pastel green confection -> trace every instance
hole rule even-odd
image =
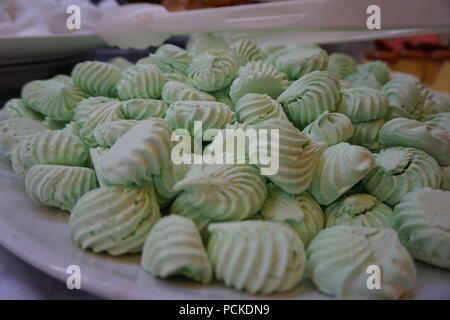
[[[349,117],[352,122],[370,121],[383,117],[387,111],[388,107],[388,102],[387,98],[381,90],[377,90],[365,87],[355,87],[357,88],[341,89],[341,101],[337,108],[337,112],[343,113]]]
[[[306,272],[320,291],[340,299],[378,299],[398,299],[413,287],[417,274],[413,260],[406,249],[401,244],[396,232],[389,228],[377,228],[342,226],[335,226],[321,231],[313,240],[307,250],[308,261],[306,267]],[[379,272],[380,289],[369,289],[368,284],[376,284],[368,278],[373,275],[377,272],[370,266],[378,266]]]
[[[192,59],[184,49],[172,44],[163,44],[158,48],[154,54],[151,54],[147,57],[142,59],[137,62],[139,64],[152,64],[156,66],[164,73],[176,73],[187,74],[187,69],[191,63]]]
[[[376,120],[363,122],[353,123],[354,132],[353,136],[349,139],[349,143],[356,145],[362,146],[368,149],[373,152],[377,152],[384,148],[384,145],[379,142],[379,134],[381,129],[384,125],[385,121],[381,118]]]
[[[117,121],[108,122],[101,124],[94,129],[93,134],[98,146],[106,148],[110,148],[115,142],[127,132],[132,129],[135,125],[140,122],[137,120],[115,120]]]
[[[172,199],[176,196],[176,192],[174,190],[174,186],[178,181],[182,180],[185,176],[191,165],[183,163],[176,164],[171,161],[168,167],[166,167],[161,170],[161,174],[153,176],[153,181],[157,198],[158,204],[162,207],[168,205]]]
[[[339,79],[332,73],[327,71],[315,71],[305,75],[299,79],[295,81],[278,97],[277,101],[282,104],[289,119],[293,122],[296,127],[302,129],[312,122],[324,112],[328,111],[332,112],[335,111],[341,99]]]
[[[260,175],[258,169],[249,165],[213,164],[205,164],[201,165],[192,165],[184,178],[179,181],[174,185],[173,190],[178,194],[170,209],[170,213],[184,216],[192,218],[201,231],[208,223],[215,222],[243,220],[250,217],[259,211],[266,197],[267,191],[265,181]]]
[[[194,129],[194,122],[201,121],[202,126],[202,130],[212,129],[210,128],[220,129],[224,128],[230,121],[232,116],[232,112],[227,105],[219,102],[211,101],[180,101],[171,104],[167,111],[165,119],[168,124],[173,130],[178,129],[186,129],[193,135],[195,134]]]
[[[375,165],[375,161],[373,156],[370,151],[363,147],[359,146],[351,145],[345,142],[342,142],[338,144],[327,148],[322,154],[318,162],[317,168],[313,176],[312,182],[309,188],[309,193],[314,197],[316,201],[323,205],[328,205],[344,194],[360,181]]]
[[[255,124],[265,120],[272,119],[281,119],[288,120],[284,112],[282,105],[268,95],[267,94],[249,93],[240,98],[236,103],[234,108],[238,122],[245,122],[249,124]]]
[[[130,100],[123,101],[120,107],[120,110],[126,119],[141,120],[145,120],[152,117],[164,118],[168,107],[167,103],[161,100],[151,99],[132,99]]]
[[[449,213],[450,203],[450,191],[435,190],[428,188],[420,188],[406,194],[395,208],[395,228],[403,245],[407,248],[412,256],[416,259],[446,269],[450,269],[450,217]]]
[[[390,207],[368,194],[353,194],[335,202],[328,206],[325,211],[326,219],[326,228],[338,225],[345,225],[359,227],[390,228],[393,226],[394,216],[394,212]]]
[[[386,123],[380,131],[380,142],[387,146],[392,146],[413,147],[424,151],[430,155],[442,166],[450,165],[450,134],[444,130],[434,128],[425,123],[414,120],[403,118],[396,118]]]
[[[442,167],[441,170],[442,181],[440,189],[447,190],[445,191],[450,191],[450,166],[446,166],[448,167]]]
[[[270,73],[276,75],[280,78],[285,79],[287,79],[287,77],[284,73],[279,71],[273,66],[263,61],[259,60],[257,61],[251,61],[244,65],[239,67],[238,75],[241,76],[254,72],[259,72]]]
[[[423,95],[423,91],[417,83],[405,80],[396,79],[388,82],[383,86],[383,91],[387,97],[388,101],[388,111],[385,116],[387,120],[399,117],[414,119],[418,119],[421,115],[423,111],[425,99]]]
[[[22,139],[27,139],[26,135],[27,136],[38,132],[43,131],[48,129],[46,125],[42,122],[34,120],[30,118],[10,118],[12,119],[4,120],[0,121],[0,151],[4,153],[6,156],[10,156],[13,150]]]
[[[238,69],[238,65],[234,57],[224,50],[210,49],[193,58],[193,60],[188,69],[189,79],[190,77],[189,83],[197,89],[209,92],[220,90],[225,88],[230,85],[237,75]]]
[[[433,113],[439,113],[446,112],[450,112],[450,99],[446,97],[440,96],[433,96],[431,100],[431,108]]]
[[[189,55],[193,57],[197,56],[205,51],[209,49],[227,49],[230,45],[220,36],[215,34],[209,33],[196,33],[198,34],[191,35],[186,45],[186,49]]]
[[[77,136],[79,136],[79,132],[78,128],[75,123],[76,122],[72,121],[68,123],[67,122],[63,129],[59,129],[66,134]]]
[[[134,64],[127,59],[122,57],[116,57],[111,59],[107,62],[115,66],[120,70],[123,71],[129,67],[133,65]]]
[[[358,71],[358,72],[351,74],[345,79],[350,81],[352,85],[352,87],[366,87],[378,90],[382,90],[382,86],[380,83],[374,75],[370,73]]]
[[[25,184],[26,192],[36,204],[43,206],[55,207],[67,211],[71,211],[80,197],[91,190],[97,187],[97,180],[94,170],[88,168],[57,165],[35,165],[27,171],[25,178]]]
[[[326,70],[332,72],[336,73],[341,79],[343,79],[357,71],[357,64],[355,60],[349,55],[342,53],[332,53],[329,57],[327,68]]]
[[[384,149],[379,153],[375,155],[376,165],[363,180],[364,189],[379,200],[389,205],[393,206],[397,204],[403,195],[417,188],[426,187],[439,188],[442,180],[440,167],[434,159],[423,151],[414,148],[392,147],[393,148]]]
[[[198,230],[196,226],[190,219],[176,215],[169,215],[159,220],[151,230],[149,235],[144,245],[141,261],[143,268],[154,276],[165,278],[178,275],[184,276],[198,282],[205,283],[212,281],[212,269],[208,257]]]
[[[104,252],[114,256],[141,252],[145,241],[152,227],[160,218],[160,211],[152,188],[120,187],[101,187],[88,192],[79,199],[71,213],[69,223],[70,234],[74,242],[85,250],[89,249],[96,253]]]
[[[48,128],[50,130],[61,130],[65,128],[69,122],[73,122],[71,121],[60,121],[52,119],[48,117],[46,117],[43,122]]]
[[[305,134],[312,140],[325,143],[327,147],[331,146],[350,139],[353,135],[354,131],[353,126],[349,118],[345,115],[341,113],[330,113],[326,111],[317,118],[317,119],[310,123],[303,131],[304,135]]]
[[[14,98],[7,101],[4,105],[2,113],[4,121],[5,120],[16,118],[29,118],[34,120],[41,121],[45,118],[43,115],[27,107],[23,99],[18,98]]]
[[[229,96],[229,88],[224,88],[226,89],[219,90],[211,93],[215,98],[216,101],[221,102],[229,106],[230,110],[234,111],[234,104]]]
[[[352,87],[352,82],[349,80],[345,79],[341,79],[339,80],[340,86],[340,88],[343,89],[347,89]]]
[[[238,64],[242,66],[246,64],[251,61],[256,61],[261,59],[261,54],[258,45],[249,40],[245,39],[241,39],[231,44],[228,50],[233,57],[234,57]]]
[[[434,128],[437,129],[446,130],[444,131],[450,132],[450,112],[443,112],[441,113],[437,113],[430,115],[425,118],[425,123]]]
[[[85,146],[77,136],[69,135],[59,130],[51,131],[47,130],[38,132],[21,140],[14,149],[11,157],[13,170],[17,174],[21,176],[25,175],[29,168],[38,164],[55,164],[73,166],[83,166],[88,158],[89,154]]]
[[[215,97],[210,94],[201,91],[185,83],[177,81],[167,81],[163,87],[162,96],[162,100],[170,104],[179,101],[193,100],[202,101],[215,101]]]
[[[305,49],[309,50],[310,49],[321,49],[319,45],[312,43],[295,44],[297,43],[283,46],[279,46],[278,49],[271,50],[270,54],[269,54],[264,58],[264,62],[268,63],[269,64],[274,65],[278,58],[284,55],[289,53],[294,54],[297,52],[302,51]]]
[[[264,221],[244,221],[240,222],[217,223],[210,225],[209,230],[212,234],[208,244],[208,255],[212,265],[216,279],[223,281],[225,285],[252,293],[270,294],[276,292],[285,292],[295,287],[301,280],[306,262],[306,257],[303,243],[297,234],[289,227],[280,223]]]
[[[125,119],[125,118],[120,109],[121,105],[120,101],[115,99],[102,97],[93,97],[84,100],[78,105],[75,113],[74,120],[79,132],[79,135],[85,143],[92,147],[92,146],[96,146],[97,142],[94,136],[94,131],[96,127],[104,123]]]
[[[262,44],[259,46],[260,50],[261,59],[264,60],[265,60],[272,54],[278,51],[283,49],[284,46],[278,45],[273,45],[265,43],[266,44]]]
[[[80,88],[75,85],[70,77],[63,75],[59,75],[55,77],[47,80],[37,80],[27,83],[22,89],[21,95],[23,100],[28,107],[55,120],[64,121],[68,121],[72,119],[74,114],[74,110],[77,105],[86,95]]]
[[[266,177],[286,192],[294,194],[299,194],[305,191],[311,183],[320,157],[325,148],[325,144],[321,142],[317,142],[313,141],[292,125],[289,121],[280,119],[270,119],[259,123],[254,126],[257,130],[261,129],[278,130],[279,141],[271,142],[272,137],[269,135],[267,150],[271,150],[273,158],[277,158],[278,164],[271,163],[272,169],[278,169],[271,172]],[[264,145],[260,142],[253,141],[256,139],[251,139],[249,145],[249,150],[250,158],[255,157]],[[267,168],[267,166],[262,164],[258,164],[260,169]],[[275,150],[272,144],[278,147]]]
[[[404,72],[400,72],[396,71],[398,72],[392,72],[390,73],[391,79],[392,80],[396,79],[410,81],[414,82],[419,83],[421,82],[419,78],[412,74]]]
[[[390,79],[390,70],[386,63],[382,61],[371,61],[358,66],[358,71],[362,72],[362,73],[366,72],[374,75],[380,84],[382,85],[389,81]]]
[[[97,96],[114,97],[117,95],[116,86],[123,72],[119,68],[112,64],[98,61],[85,61],[77,64],[73,69],[71,75],[75,84],[80,87],[83,91],[92,96]]]
[[[305,192],[298,195],[293,195],[285,192],[274,185],[269,185],[267,197],[260,211],[260,215],[263,220],[285,223],[292,227],[299,236],[306,247],[308,246],[310,242],[324,226],[324,215],[320,206],[312,197]]]
[[[176,81],[184,83],[188,83],[189,81],[189,77],[186,75],[179,73],[177,73],[173,72],[175,73],[164,73],[165,79],[167,81]]]
[[[155,99],[160,98],[165,81],[164,75],[159,68],[153,65],[147,65],[141,64],[132,66],[123,71],[122,75],[116,86],[117,92],[119,97],[124,100],[129,99]]]

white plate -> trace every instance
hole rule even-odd
[[[44,36],[22,37],[12,37],[8,38],[4,37],[0,37],[0,65],[7,65],[40,61],[45,60],[51,60],[76,55],[91,49],[105,46],[105,43],[95,34],[71,34],[67,35],[54,35]]]

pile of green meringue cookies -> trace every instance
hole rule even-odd
[[[6,102],[0,124],[0,149],[11,161],[14,172],[24,178],[27,193],[36,204],[70,211],[69,229],[73,241],[83,249],[115,256],[142,252],[142,267],[156,277],[183,276],[204,284],[216,279],[233,288],[256,294],[267,294],[291,290],[309,277],[321,292],[342,299],[398,299],[413,287],[416,275],[413,258],[440,268],[450,270],[450,100],[434,96],[412,75],[390,71],[384,62],[374,61],[359,65],[349,55],[338,53],[329,54],[317,45],[259,46],[248,40],[229,42],[220,35],[199,34],[191,37],[186,50],[167,43],[135,64],[119,57],[108,62],[88,61],[76,64],[70,76],[58,75],[50,79],[29,82],[22,88],[21,97]],[[194,121],[203,121],[203,129],[250,128],[280,129],[279,170],[275,175],[262,176],[258,164],[176,164],[171,162],[172,131],[185,128],[192,133]],[[377,265],[381,271],[381,289],[368,289],[368,267]]]

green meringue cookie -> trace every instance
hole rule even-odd
[[[209,230],[212,234],[208,244],[208,255],[214,270],[215,278],[222,281],[228,286],[253,293],[269,294],[276,292],[285,292],[295,287],[301,280],[306,262],[306,256],[302,241],[292,229],[285,225],[273,222],[263,221],[244,221],[240,222],[216,223],[209,226]]]
[[[228,50],[230,54],[234,57],[238,64],[242,66],[252,61],[256,61],[261,59],[261,53],[258,45],[249,40],[245,39],[241,39],[231,44]]]
[[[238,75],[243,76],[250,73],[255,72],[271,73],[278,76],[278,77],[283,79],[287,79],[286,75],[282,72],[278,71],[276,68],[269,64],[265,62],[261,61],[253,61],[249,62],[243,66],[239,67]]]
[[[10,156],[13,150],[22,139],[27,139],[26,136],[34,134],[38,132],[43,131],[48,129],[46,125],[42,122],[34,120],[30,118],[10,118],[12,119],[4,120],[0,121],[0,151],[4,153],[6,156]]]
[[[64,133],[70,135],[78,136],[79,138],[79,132],[78,128],[75,123],[76,122],[72,121],[68,123],[60,130]]]
[[[194,122],[201,120],[202,130],[212,129],[210,128],[220,129],[224,128],[230,121],[232,116],[232,112],[227,105],[219,102],[209,101],[180,101],[171,104],[167,111],[165,119],[168,124],[173,130],[181,128],[186,129],[193,135],[195,134],[194,129]]]
[[[117,121],[107,122],[99,125],[94,129],[93,134],[97,144],[101,147],[109,148],[121,137],[127,132],[132,129],[135,125],[140,122],[137,120],[115,120]]]
[[[284,46],[278,45],[273,45],[265,43],[259,46],[260,50],[261,59],[264,60],[265,60],[272,54],[284,48]]]
[[[317,119],[310,123],[303,131],[304,135],[305,134],[312,140],[325,143],[327,147],[334,145],[347,140],[351,138],[354,133],[354,129],[352,124],[350,120],[346,115],[339,113],[330,113],[326,111],[317,118]]]
[[[343,89],[348,89],[353,87],[352,82],[346,79],[341,79],[339,80],[340,86],[340,88]]]
[[[132,99],[130,100],[123,101],[120,107],[120,110],[126,119],[141,120],[145,120],[152,117],[164,118],[168,107],[167,103],[161,100],[149,99]]]
[[[421,88],[417,83],[405,80],[396,79],[388,82],[383,86],[383,91],[387,97],[389,107],[385,117],[389,120],[394,118],[401,117],[413,119],[418,119],[421,115],[423,111],[425,98],[424,93]]]
[[[48,128],[50,130],[61,130],[65,128],[69,122],[65,121],[60,121],[52,119],[48,117],[46,117],[43,122]]]
[[[431,105],[432,113],[439,113],[446,112],[446,113],[450,112],[450,99],[446,97],[440,96],[433,96],[431,100]]]
[[[201,231],[208,223],[215,222],[242,220],[251,217],[259,211],[266,197],[266,185],[264,180],[260,175],[258,169],[248,165],[216,164],[203,164],[201,165],[192,165],[184,178],[179,181],[174,185],[173,190],[178,194],[170,209],[170,213],[186,216],[192,219]]]
[[[444,112],[440,113],[436,113],[425,117],[425,123],[430,126],[436,129],[446,130],[444,131],[450,132],[450,112]]]
[[[316,201],[323,205],[328,205],[337,199],[349,190],[361,180],[375,165],[375,161],[373,156],[370,151],[363,147],[351,145],[345,142],[342,142],[338,144],[327,148],[323,153],[320,158],[309,189],[309,193],[314,197]]]
[[[392,146],[413,147],[424,151],[430,155],[442,166],[450,165],[450,134],[446,131],[439,129],[435,129],[425,123],[414,120],[403,118],[396,118],[386,123],[380,131],[380,142],[387,146]]]
[[[152,64],[156,66],[164,73],[174,73],[187,74],[187,70],[192,60],[192,59],[185,50],[175,45],[171,44],[163,44],[158,48],[154,54],[151,54],[147,57],[139,60],[136,64]]]
[[[45,118],[43,115],[27,107],[23,99],[18,98],[14,98],[7,101],[4,105],[2,113],[4,121],[5,120],[16,118],[29,118],[34,120],[41,121]]]
[[[153,227],[144,245],[141,261],[143,268],[154,276],[165,278],[177,275],[181,275],[198,282],[206,283],[211,281],[212,277],[212,269],[208,257],[198,230],[194,223],[189,219],[181,216],[173,215],[169,215],[159,220]]]
[[[47,131],[41,131],[22,139],[14,149],[11,157],[13,170],[17,174],[21,176],[25,175],[29,168],[38,164],[55,164],[73,166],[83,166],[88,158],[89,153],[82,141],[76,136],[66,134],[59,130]]]
[[[390,72],[391,79],[394,80],[394,79],[403,80],[419,83],[421,82],[419,78],[418,78],[412,74],[404,72]]]
[[[398,299],[412,288],[417,274],[414,263],[408,252],[401,244],[395,231],[389,228],[376,228],[341,226],[336,226],[322,230],[318,236],[314,238],[307,250],[308,260],[306,267],[306,273],[310,275],[317,288],[326,294],[334,296],[340,299]],[[373,284],[369,277],[376,274],[372,266],[377,266],[379,270],[380,289],[369,289],[368,284]]]
[[[442,167],[441,170],[442,181],[440,189],[447,190],[445,191],[450,191],[450,166],[446,166],[448,167]]]
[[[193,100],[202,101],[215,101],[214,96],[196,89],[188,84],[177,81],[169,81],[164,84],[162,95],[162,100],[170,104],[179,101]]]
[[[326,70],[332,72],[336,73],[339,77],[339,78],[343,79],[357,71],[357,64],[355,60],[349,55],[342,53],[332,53],[329,57],[328,65]]]
[[[302,240],[306,248],[310,242],[324,226],[324,216],[320,205],[309,195],[305,192],[298,195],[293,195],[283,191],[275,185],[269,185],[267,197],[260,211],[260,215],[263,220],[285,223],[291,226],[296,232]]]
[[[73,69],[71,75],[75,84],[80,87],[83,91],[92,96],[97,96],[114,97],[117,95],[116,86],[122,74],[121,70],[113,64],[97,61],[85,61],[77,64]]]
[[[261,129],[278,130],[279,139],[278,144],[278,150],[271,150],[270,144],[266,148],[273,152],[273,156],[277,157],[278,165],[279,166],[275,173],[266,177],[286,192],[294,194],[299,194],[305,191],[309,186],[311,182],[320,157],[325,148],[325,144],[320,142],[315,142],[311,140],[304,134],[292,125],[289,121],[280,119],[270,119],[259,123],[254,126],[257,130]],[[249,150],[250,158],[255,157],[257,151],[265,146],[260,141],[256,142],[251,138],[249,145]],[[257,165],[262,168],[267,166],[258,163]]]
[[[347,77],[346,80],[350,81],[352,85],[352,87],[366,87],[378,90],[382,90],[382,86],[380,83],[374,75],[370,73],[358,71],[358,72],[352,74]]]
[[[362,146],[368,149],[373,152],[377,152],[384,148],[384,145],[379,142],[379,133],[385,122],[382,118],[377,120],[364,122],[353,123],[354,133],[352,137],[350,138],[349,143],[356,145]]]
[[[375,120],[384,116],[388,109],[388,102],[387,98],[381,90],[377,90],[365,87],[355,87],[357,88],[341,89],[341,101],[337,108],[337,111],[348,116],[352,122],[358,122]]]
[[[116,57],[111,59],[107,62],[115,66],[120,70],[123,71],[129,67],[133,65],[134,64],[127,59],[122,57]]]
[[[378,82],[382,85],[389,81],[390,79],[390,70],[386,63],[382,61],[371,61],[358,66],[358,71],[364,73],[369,73],[374,75]]]
[[[267,94],[249,93],[239,99],[236,103],[234,108],[238,122],[245,122],[249,124],[254,124],[270,119],[279,119],[288,120],[284,112],[282,105],[268,95]]]
[[[168,167],[166,167],[161,170],[161,174],[153,176],[153,181],[157,198],[158,204],[162,207],[168,205],[172,199],[176,196],[176,192],[174,190],[174,186],[178,181],[182,180],[185,176],[191,165],[183,163],[176,164],[171,161]]]
[[[363,180],[363,184],[366,190],[381,201],[392,206],[396,205],[400,200],[403,195],[417,188],[426,187],[439,188],[442,182],[440,167],[434,159],[423,151],[413,148],[394,147],[382,150],[379,154],[375,154],[376,165]]]
[[[75,85],[70,77],[63,75],[59,75],[47,80],[36,80],[28,83],[22,88],[21,97],[28,107],[55,120],[64,121],[68,121],[72,119],[74,114],[74,110],[77,105],[86,95],[80,88]]]
[[[309,50],[310,49],[321,49],[320,46],[314,43],[304,43],[300,44],[294,43],[296,44],[291,44],[283,46],[278,47],[278,49],[272,50],[271,49],[271,53],[266,56],[264,60],[267,63],[274,65],[277,59],[281,56],[289,52],[294,54],[297,52],[303,51],[305,49]]]
[[[210,93],[215,97],[215,99],[216,101],[221,102],[229,106],[230,110],[234,111],[234,105],[235,105],[232,101],[229,95],[229,87],[227,88],[213,92]]]
[[[400,203],[395,208],[395,228],[403,245],[408,249],[410,253],[414,258],[445,269],[450,269],[450,217],[449,213],[450,203],[450,191],[435,190],[428,188],[421,188],[407,194],[402,198]]]
[[[312,122],[325,111],[335,111],[341,99],[340,86],[338,79],[334,74],[327,71],[314,71],[306,75],[295,81],[278,97],[277,101],[282,104],[288,117],[294,124],[298,128],[302,129]]]
[[[152,188],[120,187],[101,187],[88,192],[79,199],[70,215],[69,226],[71,236],[74,242],[85,250],[89,249],[96,253],[104,252],[114,256],[141,252],[142,248],[151,228],[160,218],[160,211]]]
[[[119,97],[124,100],[129,99],[156,99],[161,97],[161,94],[165,81],[164,75],[159,68],[153,65],[147,65],[141,64],[132,66],[123,71],[122,75],[116,86],[117,92]]]
[[[197,56],[205,51],[209,49],[226,49],[230,46],[222,37],[216,34],[208,33],[199,33],[191,35],[186,45],[186,49],[189,55],[193,57]]]
[[[338,225],[345,225],[359,227],[390,228],[393,226],[394,218],[394,213],[392,209],[374,197],[368,194],[354,194],[333,203],[325,209],[326,221],[326,228]]]
[[[188,83],[189,81],[189,77],[186,75],[179,73],[164,73],[165,79],[167,81],[176,81],[184,83]]]
[[[233,56],[224,50],[210,49],[195,57],[188,69],[188,73],[190,78],[189,83],[197,89],[209,92],[220,90],[225,88],[230,85],[237,75],[238,69],[238,65]]]
[[[74,120],[79,132],[79,135],[86,144],[90,146],[96,146],[96,140],[94,136],[94,131],[96,127],[104,123],[120,120],[125,118],[120,110],[121,102],[115,99],[102,97],[93,97],[84,100],[78,105],[75,113]]]
[[[80,197],[91,190],[97,187],[97,182],[94,170],[88,168],[57,165],[33,165],[27,172],[25,178],[25,184],[26,192],[37,205],[55,207],[67,211],[71,211]]]

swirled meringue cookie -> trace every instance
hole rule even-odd
[[[191,165],[183,163],[176,164],[171,161],[168,167],[166,167],[161,170],[161,174],[153,176],[153,181],[157,198],[158,204],[162,207],[168,205],[172,199],[176,196],[176,192],[174,190],[174,186],[178,181],[182,180],[185,176]]]
[[[266,197],[266,185],[257,168],[247,165],[211,164],[212,165],[205,164],[201,165],[192,165],[183,179],[179,181],[174,185],[173,190],[178,194],[170,209],[170,213],[186,216],[193,219],[201,231],[209,222],[233,221],[246,219],[257,213],[260,209]]]
[[[300,237],[306,248],[310,242],[324,226],[324,216],[320,205],[310,196],[306,192],[298,195],[293,195],[285,192],[275,185],[269,185],[267,197],[260,211],[260,215],[263,220],[285,223],[292,227]]]
[[[302,129],[312,122],[325,111],[335,111],[341,99],[339,81],[335,75],[327,71],[314,71],[306,75],[295,81],[278,97],[277,101],[282,104],[288,117],[294,124],[298,128]]]
[[[192,59],[185,50],[177,46],[170,44],[163,44],[158,48],[154,54],[151,54],[147,57],[139,60],[136,64],[152,64],[156,66],[164,73],[174,73],[187,74],[187,70],[192,60]]]
[[[397,118],[387,122],[380,131],[380,142],[387,146],[394,146],[413,147],[424,151],[430,155],[442,166],[450,165],[450,135],[447,131],[433,128],[425,123],[414,120],[403,118]]]
[[[342,142],[338,144],[327,148],[323,153],[320,158],[309,189],[310,194],[314,197],[316,201],[323,205],[328,205],[337,199],[360,181],[375,165],[375,161],[373,155],[365,148],[358,146],[351,145],[345,142]]]
[[[392,147],[393,148],[383,149],[379,154],[375,154],[376,165],[363,180],[363,184],[367,192],[371,194],[381,201],[392,206],[397,204],[400,200],[402,196],[416,188],[426,187],[439,188],[442,180],[440,168],[435,160],[423,151],[414,148]]]
[[[162,99],[166,102],[170,104],[179,101],[193,100],[204,101],[215,101],[214,96],[196,89],[188,84],[176,81],[169,81],[164,84],[162,95]]]
[[[360,227],[389,228],[393,227],[394,217],[394,212],[390,207],[368,194],[353,194],[328,206],[325,211],[326,219],[326,228],[338,225],[344,225]]]
[[[223,103],[229,106],[230,110],[234,111],[234,105],[235,105],[232,101],[229,95],[229,87],[227,88],[213,92],[210,93],[214,96],[216,101]]]
[[[442,268],[450,269],[450,217],[449,213],[450,203],[450,191],[435,190],[428,188],[420,188],[406,194],[395,208],[395,228],[403,245],[407,248],[413,257],[417,259]]]
[[[79,138],[79,132],[78,128],[75,123],[76,122],[72,121],[68,123],[63,127],[65,128],[59,129],[64,133],[70,135],[78,136]]]
[[[430,126],[436,129],[446,130],[444,131],[450,132],[450,112],[444,112],[442,113],[438,113],[430,115],[425,117],[425,123]]]
[[[409,81],[419,83],[421,82],[419,78],[418,78],[412,74],[404,72],[390,72],[391,77],[391,81],[392,80],[396,79]]]
[[[34,120],[30,118],[10,118],[12,119],[4,120],[0,121],[0,151],[4,153],[5,155],[10,156],[13,150],[20,141],[25,138],[26,140],[26,136],[34,134],[40,131],[43,131],[48,129],[46,125],[42,122]]]
[[[230,45],[220,36],[215,34],[209,33],[196,33],[198,34],[191,35],[186,45],[186,49],[189,55],[193,57],[197,56],[205,51],[209,49],[227,49]]]
[[[313,240],[307,250],[308,260],[306,267],[306,273],[310,275],[317,288],[326,294],[334,296],[340,299],[397,299],[411,289],[416,278],[416,271],[414,263],[408,252],[401,244],[396,232],[389,228],[376,228],[341,226],[336,226],[322,230]],[[379,269],[380,289],[374,290],[368,288],[368,277],[376,271],[371,267],[376,265]]]
[[[144,245],[141,261],[143,268],[155,276],[166,278],[171,276],[180,275],[184,276],[198,282],[206,283],[211,281],[212,277],[212,269],[198,230],[196,226],[190,219],[176,215],[169,215],[159,220],[153,227]]]
[[[347,89],[352,88],[352,82],[346,79],[340,79],[339,82],[340,84],[340,88],[343,89]]]
[[[337,108],[337,111],[344,114],[349,117],[352,122],[370,121],[383,117],[387,111],[388,107],[388,103],[387,98],[382,91],[364,87],[355,87],[357,88],[341,89],[341,101]]]
[[[349,81],[350,81],[352,85],[352,87],[366,87],[378,90],[382,90],[382,86],[375,76],[372,73],[362,72],[359,71],[355,73],[350,75],[345,79]]]
[[[72,71],[71,75],[74,82],[79,87],[85,92],[92,96],[97,96],[114,97],[117,95],[116,86],[120,78],[122,73],[120,69],[112,64],[98,61],[85,61],[77,64]]]
[[[94,136],[94,131],[96,127],[104,123],[120,120],[125,118],[120,110],[121,102],[115,99],[102,97],[94,97],[83,100],[78,106],[75,113],[74,120],[79,132],[79,135],[88,146],[96,146],[96,140]]]
[[[189,81],[189,77],[186,75],[179,73],[164,73],[165,79],[167,81],[176,81],[184,83],[188,83]]]
[[[71,211],[80,197],[91,190],[97,187],[97,182],[94,170],[88,168],[56,165],[35,165],[28,170],[25,177],[25,184],[26,192],[37,205],[55,207],[67,211]]]
[[[385,122],[382,118],[372,121],[353,123],[354,132],[352,137],[349,139],[349,143],[356,145],[362,146],[368,149],[373,152],[377,152],[384,148],[384,145],[379,142],[379,133]]]
[[[18,118],[29,118],[33,120],[41,121],[45,118],[43,115],[27,107],[23,99],[18,98],[14,98],[7,101],[4,105],[2,113],[3,115],[3,120]]]
[[[35,80],[28,83],[22,88],[21,96],[26,105],[30,108],[55,120],[64,121],[68,121],[72,119],[74,114],[74,110],[77,105],[86,95],[80,88],[75,85],[70,77],[63,75],[59,75],[47,80]]]
[[[120,110],[126,119],[141,120],[145,120],[152,117],[164,118],[168,107],[167,103],[161,100],[151,99],[132,99],[130,100],[123,101],[120,107]]]
[[[135,65],[128,68],[124,71],[116,86],[117,92],[119,97],[124,100],[129,99],[156,99],[160,97],[165,81],[164,75],[159,68],[153,65],[147,65],[141,64],[139,65]]]
[[[161,170],[169,165],[171,156],[172,143],[171,138],[172,132],[164,120],[157,118],[149,118],[151,119],[141,121],[119,138],[109,150],[97,153],[93,158],[94,166],[99,177],[100,184],[111,186],[117,185],[122,186],[136,185],[141,186],[151,183],[152,179],[152,175],[157,175],[161,174]]]
[[[355,60],[349,55],[342,53],[332,53],[329,57],[328,65],[326,70],[332,72],[336,73],[339,77],[339,78],[343,79],[356,72],[357,72],[357,64]]]
[[[424,97],[420,88],[417,83],[409,81],[401,80],[392,80],[386,83],[383,87],[383,91],[387,97],[389,107],[386,115],[386,119],[392,119],[397,117],[401,117],[413,119],[418,119],[422,113],[424,104]]]
[[[252,293],[270,294],[276,292],[285,292],[296,286],[300,281],[303,274],[306,261],[306,257],[303,244],[298,235],[289,227],[280,223],[264,221],[243,221],[241,222],[215,223],[208,227],[212,235],[208,243],[208,255],[212,265],[216,279],[224,281],[225,285]]]
[[[122,57],[116,57],[111,59],[107,62],[117,67],[119,70],[123,71],[129,67],[133,65],[134,64],[127,59]]]
[[[109,148],[121,137],[127,132],[133,128],[140,121],[134,120],[115,120],[117,121],[108,122],[101,124],[94,129],[93,134],[97,144],[101,147]]]
[[[353,135],[354,131],[353,126],[349,118],[345,115],[341,113],[330,113],[326,111],[317,118],[317,119],[310,123],[303,131],[310,139],[315,141],[324,142],[326,145],[328,147],[350,139]]]
[[[51,131],[47,130],[38,132],[21,140],[13,151],[11,156],[13,171],[22,177],[32,166],[39,164],[55,164],[73,166],[82,166],[85,164],[89,154],[85,146],[78,137],[66,134],[59,130]]]
[[[270,119],[280,119],[287,120],[287,117],[284,112],[282,105],[268,95],[267,94],[249,93],[239,99],[236,103],[234,108],[238,122],[245,122],[249,124],[253,124]]]
[[[232,116],[232,112],[227,105],[219,102],[207,101],[180,101],[171,104],[167,111],[165,119],[168,124],[173,130],[181,128],[186,129],[193,135],[195,134],[194,129],[194,121],[201,121],[202,129],[206,130],[211,128],[220,129],[224,128],[230,121]]]
[[[242,66],[252,61],[256,61],[261,59],[261,54],[258,45],[246,39],[241,39],[231,44],[228,50],[235,59],[238,64]]]
[[[390,70],[386,63],[382,61],[371,61],[358,66],[358,71],[362,72],[363,73],[369,73],[374,75],[378,82],[382,85],[389,81],[390,79]]]
[[[233,56],[224,50],[210,49],[195,57],[194,58],[188,69],[188,73],[190,78],[189,83],[197,89],[209,92],[220,90],[230,85],[237,75],[238,65]]]
[[[448,167],[442,167],[441,170],[442,181],[440,189],[447,190],[445,191],[450,191],[450,166],[446,166]]]
[[[48,117],[46,117],[43,122],[48,128],[50,130],[61,130],[65,128],[65,126],[70,122],[64,121],[60,121],[52,119]]]
[[[152,188],[120,187],[101,187],[88,192],[79,199],[71,213],[69,223],[70,233],[74,242],[85,250],[89,249],[96,253],[105,252],[114,256],[125,254],[140,252],[149,233],[154,224],[160,219],[160,212]]]
[[[434,113],[439,113],[446,112],[446,113],[450,112],[450,99],[446,97],[440,96],[433,96],[431,100],[431,104],[430,106],[433,114]]]

